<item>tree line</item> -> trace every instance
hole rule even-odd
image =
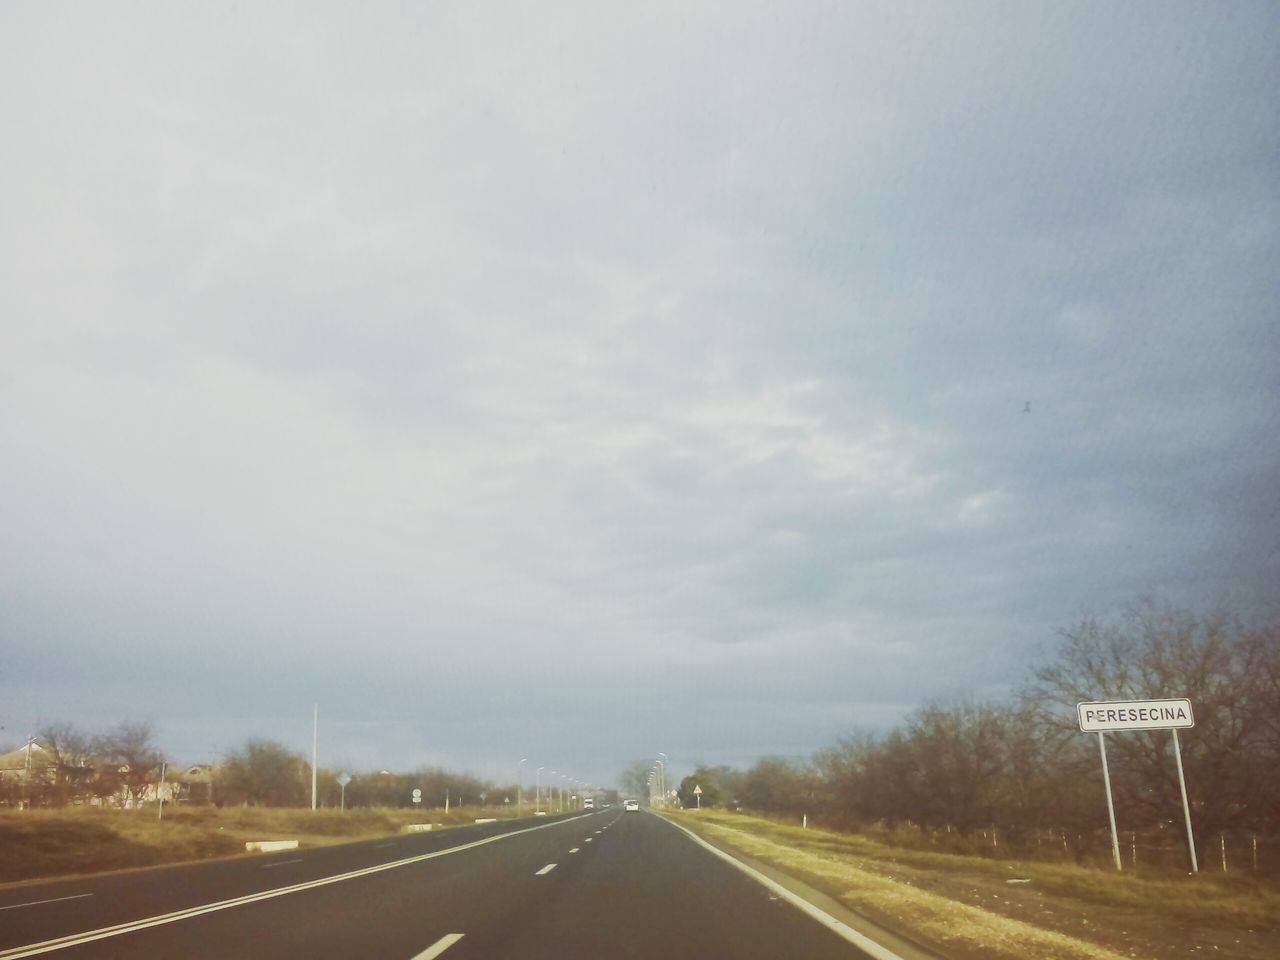
[[[282,807],[309,806],[311,799],[311,765],[305,755],[278,741],[264,738],[250,739],[215,763],[165,769],[166,757],[158,745],[152,723],[124,721],[101,733],[90,733],[68,722],[43,723],[28,744],[18,744],[16,764],[0,772],[0,806],[33,806],[52,807],[74,804],[136,807],[164,796],[177,802]],[[361,806],[405,807],[414,805],[413,790],[420,790],[421,806],[430,808],[451,805],[517,802],[516,785],[499,785],[470,775],[428,766],[409,773],[374,771],[351,774],[345,790],[337,778],[342,771],[320,768],[316,775],[317,800],[320,807]]]
[[[1226,613],[1200,615],[1144,600],[1113,620],[1085,616],[1063,631],[1057,653],[1034,670],[1019,692],[1004,701],[924,706],[886,734],[847,736],[806,760],[766,757],[747,770],[701,765],[680,783],[681,804],[695,807],[694,786],[701,786],[701,806],[736,806],[760,812],[807,816],[841,828],[906,824],[963,835],[982,830],[1016,845],[1042,841],[1046,833],[1072,837],[1072,850],[1081,859],[1110,844],[1097,735],[1080,733],[1075,704],[1085,701],[1190,698],[1196,725],[1179,733],[1192,817],[1202,855],[1222,834],[1280,836],[1280,625],[1247,625]],[[1117,818],[1127,830],[1163,831],[1174,837],[1183,820],[1171,732],[1153,729],[1105,735]]]

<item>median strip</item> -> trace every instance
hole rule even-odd
[[[319,879],[304,882],[133,921],[0,951],[0,960],[12,960],[39,955],[118,936],[203,915],[349,880],[465,851],[527,833],[558,826],[571,821],[558,821],[486,837],[457,846]]]

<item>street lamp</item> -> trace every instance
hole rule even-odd
[[[667,799],[667,790],[665,778],[665,766],[669,758],[665,753],[660,751],[658,754],[658,761],[661,765],[661,770],[660,774],[662,797],[662,806],[665,807]]]
[[[540,773],[546,768],[541,766],[540,765],[535,774],[535,781],[536,813],[541,813]]]
[[[522,786],[523,780],[523,765],[527,762],[527,758],[521,758],[518,763],[517,792],[517,816],[522,818],[523,812]]]

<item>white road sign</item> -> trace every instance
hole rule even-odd
[[[1153,700],[1095,702],[1082,702],[1077,705],[1079,728],[1084,732],[1185,728],[1194,727],[1194,719],[1190,699],[1160,699]]]

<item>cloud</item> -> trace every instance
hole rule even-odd
[[[1106,608],[1151,588],[1193,605],[1229,593],[1245,612],[1274,613],[1276,501],[1275,158],[1273,13],[1210,15],[1193,6],[980,7],[954,16],[891,5],[769,14],[686,4],[618,10],[555,4],[518,12],[317,8],[300,24],[282,10],[78,14],[23,8],[0,13],[0,105],[12,119],[0,238],[0,618],[10,730],[63,714],[100,726],[147,707],[175,753],[195,759],[255,732],[297,737],[316,698],[346,753],[404,767],[443,758],[496,776],[533,753],[600,779],[658,749],[707,761],[813,750],[854,727],[880,728],[924,698],[1001,692],[1073,611]]]

